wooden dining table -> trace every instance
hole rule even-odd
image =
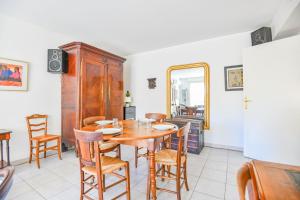
[[[163,137],[177,132],[177,127],[168,130],[160,131],[153,128],[148,128],[144,125],[140,124],[137,120],[124,120],[120,122],[122,123],[123,129],[121,133],[117,135],[103,135],[103,139],[107,141],[115,142],[115,143],[133,146],[144,147],[148,149],[149,167],[149,175],[150,179],[147,179],[151,182],[146,186],[151,188],[150,189],[152,199],[157,199],[156,190],[156,175],[155,152],[157,145],[161,143],[163,139]],[[94,125],[90,125],[82,128],[81,130],[90,131],[95,131],[101,127]],[[146,198],[148,199],[150,198],[150,194],[148,192]]]
[[[254,160],[249,163],[253,166],[255,178],[257,185],[258,193],[261,200],[300,200],[300,166],[294,166],[283,164],[269,162],[256,160]]]

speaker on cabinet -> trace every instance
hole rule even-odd
[[[68,54],[64,51],[60,49],[48,49],[48,72],[55,73],[67,73],[68,71]]]

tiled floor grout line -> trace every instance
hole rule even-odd
[[[206,159],[203,166],[199,176],[197,179],[195,186],[193,189],[192,193],[189,199],[190,200],[191,200],[195,191],[195,189],[197,185],[202,173],[204,169],[205,163],[206,165],[207,157]]]
[[[45,197],[32,186],[24,179],[23,178],[19,176],[20,179],[31,188],[32,188],[32,190],[36,193],[42,198],[46,200],[47,200]],[[15,198],[24,194],[25,193],[21,194],[15,197]]]

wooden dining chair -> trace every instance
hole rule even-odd
[[[105,141],[101,141],[100,146],[101,151],[102,153],[106,153],[114,151],[116,152],[116,157],[121,158],[121,149],[120,144],[118,144],[110,142]],[[83,124],[84,126],[93,125],[98,125],[94,122],[101,120],[105,120],[105,116],[90,116],[92,117],[88,117],[83,120]]]
[[[155,155],[155,162],[161,166],[156,172],[156,177],[161,178],[163,182],[165,179],[172,180],[176,182],[176,191],[174,191],[164,188],[157,187],[157,190],[161,190],[167,192],[172,193],[177,195],[177,200],[181,200],[181,188],[184,184],[187,191],[189,191],[187,176],[187,148],[188,134],[190,130],[191,123],[189,121],[185,126],[181,128],[177,131],[178,143],[177,150],[169,149],[165,149],[158,151]],[[166,177],[166,167],[172,167],[176,167],[176,172],[174,173],[168,171]],[[150,194],[150,187],[148,187],[147,194]]]
[[[117,158],[121,159],[121,145],[119,144],[107,141],[102,141],[99,143],[100,147],[100,152],[104,154],[104,153],[115,152]],[[105,116],[92,116],[84,119],[83,122],[84,126],[93,125],[98,125],[94,122],[101,120],[105,120]],[[103,175],[103,185],[105,185],[105,175]]]
[[[249,163],[247,161],[239,170],[237,176],[238,189],[240,198],[240,200],[246,200],[246,189],[247,187],[249,198],[249,200],[259,200],[256,181],[255,179],[253,166]]]
[[[97,188],[98,192],[98,199],[103,200],[103,194],[105,190],[114,186],[121,183],[126,182],[126,190],[112,199],[116,199],[126,194],[127,199],[130,200],[130,186],[129,165],[128,161],[122,161],[121,159],[102,155],[99,143],[103,140],[103,136],[101,132],[92,132],[82,131],[74,129],[79,160],[80,166],[80,200],[87,199],[92,200],[88,193]],[[103,185],[103,176],[107,174],[113,175],[119,179],[119,180],[107,186]],[[125,168],[125,176],[117,173],[121,168]]]
[[[138,164],[138,159],[141,157],[146,157],[146,159],[148,155],[148,151],[145,148],[141,147],[135,147],[135,168],[137,168]],[[166,119],[166,115],[161,113],[146,113],[145,116],[146,119],[154,119],[156,123],[162,122]],[[143,151],[146,153],[141,153],[138,151]]]
[[[52,150],[56,150],[58,154],[59,159],[61,160],[61,136],[47,133],[48,121],[48,115],[34,114],[30,116],[27,116],[26,119],[29,137],[30,151],[29,162],[30,164],[32,160],[32,156],[35,156],[37,166],[40,168],[40,161],[39,154],[43,152],[44,154],[44,158],[48,157],[47,156],[47,151]],[[56,145],[48,147],[47,148],[47,143],[52,141],[56,141]],[[40,148],[43,147],[42,149]]]

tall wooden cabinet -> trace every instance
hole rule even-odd
[[[62,135],[63,145],[68,146],[73,146],[75,143],[75,138],[73,129],[82,127],[83,119],[90,116],[103,115],[108,119],[116,118],[123,119],[123,63],[126,59],[81,42],[73,42],[59,47],[68,53],[68,73],[62,74],[62,100],[61,104],[62,108]]]

